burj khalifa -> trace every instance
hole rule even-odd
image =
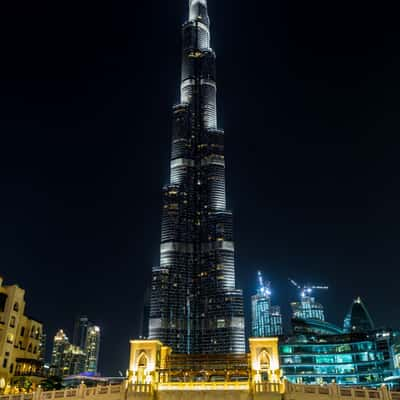
[[[162,227],[161,232],[160,265],[153,268],[149,326],[149,339],[157,339],[169,346],[177,353],[194,354],[226,354],[245,353],[245,337],[243,299],[243,292],[235,286],[235,250],[233,236],[232,212],[227,209],[226,193],[224,145],[224,131],[217,127],[217,113],[216,56],[210,45],[210,22],[206,0],[189,0],[189,19],[182,27],[182,48],[181,96],[179,104],[173,107],[173,122],[170,167],[170,181],[163,191]]]

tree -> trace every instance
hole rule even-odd
[[[29,392],[31,389],[33,382],[27,377],[22,376],[22,377],[17,378],[14,382],[14,386],[20,390],[20,391],[24,391]]]
[[[45,391],[59,390],[63,389],[62,378],[60,377],[49,377],[40,382],[40,384],[41,388]]]

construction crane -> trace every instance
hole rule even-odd
[[[315,290],[327,290],[330,288],[327,286],[320,286],[307,284],[305,285],[301,285],[299,284],[295,281],[291,279],[289,279],[289,282],[298,289],[299,289],[301,294],[301,298],[303,298],[311,296],[312,292]]]
[[[261,294],[270,296],[271,294],[271,286],[270,282],[265,283],[263,277],[262,272],[258,270],[259,292],[260,290]]]

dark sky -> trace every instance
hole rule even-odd
[[[49,337],[61,326],[71,332],[73,316],[84,312],[104,328],[100,370],[107,375],[128,368],[128,340],[138,335],[143,292],[149,280],[152,265],[158,263],[161,187],[167,180],[172,105],[178,101],[180,26],[187,14],[186,0],[132,0],[38,1],[20,0],[2,3],[0,15],[1,50],[0,79],[0,272],[8,283],[18,283],[27,290],[28,312],[45,323]],[[400,96],[400,31],[397,12],[389,2],[271,0],[267,1],[209,0],[214,46],[218,56],[219,122],[226,131],[228,198],[235,215],[238,286],[244,288],[247,300],[254,290],[256,269],[262,269],[273,284],[275,302],[281,305],[288,319],[288,303],[298,295],[286,282],[289,277],[299,281],[328,284],[330,291],[319,295],[332,322],[340,323],[352,299],[361,294],[377,324],[399,327],[400,201]]]

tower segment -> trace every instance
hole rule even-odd
[[[158,339],[178,353],[245,353],[243,298],[242,291],[236,288],[232,212],[226,208],[226,198],[224,143],[224,131],[218,128],[217,122],[216,81],[216,56],[210,45],[210,24],[206,0],[189,0],[189,20],[182,26],[182,63],[180,103],[173,108],[173,121],[169,184],[163,189],[163,203],[160,265],[153,268],[153,276],[149,328],[149,339]]]

